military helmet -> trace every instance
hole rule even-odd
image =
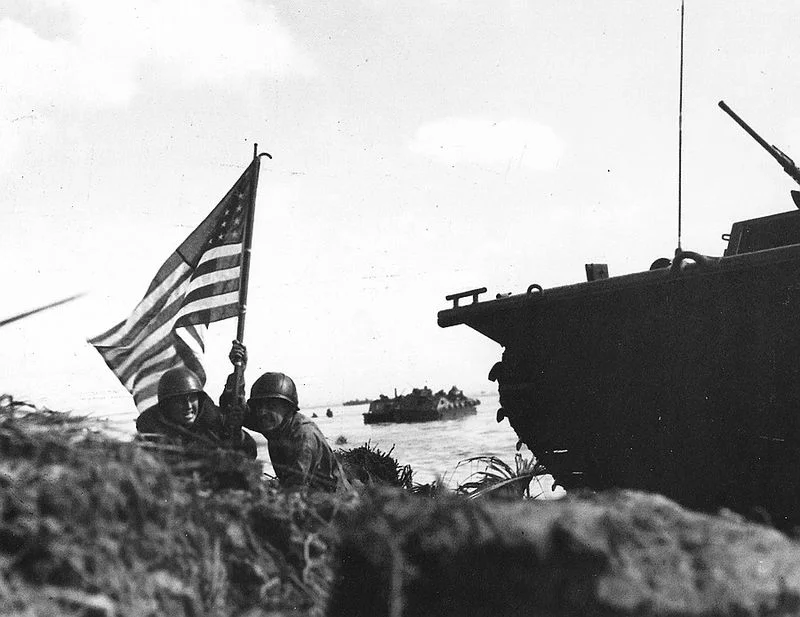
[[[192,393],[202,392],[202,385],[199,379],[195,373],[186,367],[177,367],[169,370],[162,375],[158,384],[158,401],[160,402],[170,397]]]
[[[298,399],[296,387],[292,379],[283,373],[277,372],[266,372],[259,377],[253,384],[251,390],[250,400],[255,400],[267,398],[276,398],[285,400],[292,404],[295,410],[299,409],[298,404]]]

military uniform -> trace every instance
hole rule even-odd
[[[225,425],[222,413],[220,409],[205,392],[199,392],[199,413],[194,423],[188,427],[182,427],[168,420],[162,412],[158,404],[144,411],[136,420],[137,431],[141,434],[157,434],[186,445],[193,443],[215,446],[239,451],[250,458],[256,459],[257,453],[257,446],[253,438],[243,430],[238,429],[238,434],[233,434]],[[226,391],[221,398],[220,402],[224,406],[230,394]]]
[[[324,436],[316,424],[301,413],[297,412],[287,418],[277,429],[266,434],[270,459],[276,474],[282,486],[288,488],[307,486],[314,490],[335,491],[341,480],[340,466]]]

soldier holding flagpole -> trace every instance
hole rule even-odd
[[[204,391],[199,379],[191,370],[185,367],[178,367],[169,370],[160,377],[158,388],[158,403],[141,413],[135,423],[140,435],[156,435],[188,445],[197,443],[239,451],[249,458],[257,458],[257,447],[255,441],[242,427],[246,408],[242,400],[243,390],[240,396],[235,395],[236,371],[229,376],[218,406],[214,404],[209,396]],[[234,366],[246,366],[246,348],[235,340],[229,356]]]
[[[138,430],[242,451],[254,459],[256,455],[255,441],[241,428],[245,411],[243,375],[247,357],[243,341],[250,253],[255,202],[261,156],[255,144],[253,161],[217,206],[162,265],[144,296],[130,316],[103,334],[89,341],[131,394],[140,413],[137,423]],[[217,408],[203,391],[206,375],[203,367],[204,335],[209,324],[233,316],[238,316],[237,336],[229,356],[234,368]]]

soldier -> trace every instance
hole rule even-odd
[[[234,374],[229,377],[218,408],[204,391],[197,375],[186,367],[180,367],[168,371],[161,376],[158,386],[158,404],[140,414],[136,422],[137,431],[141,434],[159,434],[184,443],[199,443],[239,451],[251,458],[257,458],[257,447],[255,441],[242,428],[246,407],[236,401],[244,398],[244,392],[239,398],[233,394]],[[246,364],[246,348],[235,341],[230,354],[231,362]]]
[[[343,475],[338,461],[323,435],[316,424],[299,412],[297,391],[293,380],[285,374],[277,372],[266,372],[252,385],[245,426],[262,434],[267,438],[269,455],[279,481],[284,488],[299,488],[306,486],[314,490],[335,491],[342,482]]]

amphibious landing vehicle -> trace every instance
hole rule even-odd
[[[453,386],[446,394],[443,389],[434,394],[429,387],[414,388],[410,394],[398,396],[396,392],[393,398],[383,395],[371,402],[368,412],[363,414],[364,424],[397,422],[397,423],[426,422],[430,421],[454,419],[476,414],[481,401],[465,396],[459,388]]]
[[[502,357],[488,374],[499,386],[498,422],[506,416],[519,437],[564,488],[599,488],[622,487],[658,492],[696,509],[714,510],[723,506],[786,528],[800,523],[800,210],[733,223],[723,255],[716,258],[678,249],[673,258],[656,260],[648,271],[609,278],[602,264],[587,264],[587,282],[545,289],[533,283],[524,293],[480,301],[484,288],[446,296],[454,306],[437,314],[441,327],[465,324],[504,346]]]

